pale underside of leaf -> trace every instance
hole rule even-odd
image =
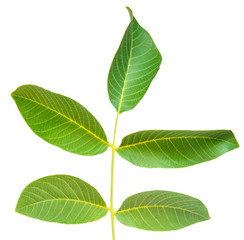
[[[108,78],[108,90],[110,101],[119,113],[121,113],[133,109],[143,97],[156,74],[159,69],[162,59],[161,55],[148,32],[140,26],[132,14],[132,11],[129,9],[131,21],[125,32],[125,33],[111,65]]]
[[[125,137],[122,141],[121,145],[116,149],[119,155],[125,159],[138,166],[152,168],[176,168],[185,167],[208,161],[214,159],[227,152],[239,147],[239,145],[235,138],[233,133],[229,130],[192,131],[188,130],[147,130],[131,134]]]
[[[16,212],[17,212],[30,217],[45,221],[69,224],[77,224],[89,222],[97,220],[105,216],[108,210],[104,201],[95,188],[80,179],[66,175],[54,175],[39,179],[33,182],[26,187],[21,194],[16,207]]]
[[[142,229],[146,230],[157,231],[166,231],[175,230],[186,227],[192,224],[199,222],[204,221],[209,219],[209,215],[207,210],[200,200],[183,194],[173,192],[165,191],[150,191],[136,194],[126,199],[119,210],[116,213],[116,217],[121,223],[125,225]]]
[[[82,155],[93,155],[101,153],[107,150],[109,144],[103,129],[99,123],[90,112],[77,102],[67,97],[49,91],[34,85],[23,85],[13,92],[12,95],[24,119],[31,129],[40,137],[46,141],[67,151]]]

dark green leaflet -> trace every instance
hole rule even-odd
[[[22,192],[16,207],[16,212],[17,212],[30,217],[50,222],[55,222],[69,224],[76,224],[89,222],[97,220],[105,216],[108,210],[104,201],[95,188],[78,178],[66,175],[54,175],[39,179],[29,184]]]
[[[125,200],[120,208],[116,213],[116,217],[121,223],[125,225],[142,229],[146,230],[157,231],[166,231],[175,230],[186,227],[192,224],[210,219],[208,211],[201,201],[195,198],[182,194],[173,192],[165,191],[149,191],[136,194],[130,197]]]
[[[94,155],[102,153],[107,150],[109,144],[103,129],[99,123],[89,111],[77,102],[65,96],[51,92],[40,87],[32,85],[23,85],[13,92],[12,95],[24,119],[31,129],[40,137],[52,144],[72,153],[83,155]]]
[[[111,65],[108,77],[108,90],[110,101],[119,113],[121,113],[133,109],[143,97],[156,74],[159,69],[162,59],[161,55],[148,32],[141,27],[133,16],[131,10],[129,9],[131,17],[131,21],[125,32],[125,33]]]
[[[192,131],[188,130],[148,130],[134,133],[127,136],[123,139],[121,144],[117,151],[120,156],[138,166],[152,168],[176,168],[185,167],[211,160],[229,151],[239,147],[238,143],[235,138],[233,133],[229,130]]]

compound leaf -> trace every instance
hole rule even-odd
[[[121,144],[117,151],[120,156],[132,163],[138,166],[152,168],[178,168],[185,167],[212,160],[229,151],[239,147],[238,143],[235,138],[233,133],[229,130],[192,131],[178,130],[147,130],[134,133],[127,136],[123,139]]]
[[[51,92],[40,87],[32,85],[23,85],[18,88],[11,94],[16,103],[24,119],[31,129],[40,137],[46,141],[69,152],[84,155],[94,155],[102,153],[107,150],[109,143],[107,142],[107,138],[102,127],[92,114],[85,108],[77,102],[65,96]]]
[[[136,194],[130,197],[125,200],[120,208],[116,213],[116,218],[124,225],[146,230],[157,231],[166,231],[175,230],[186,227],[192,224],[210,219],[207,208],[203,204],[200,200],[183,194],[173,192],[165,191],[149,191]]]
[[[129,8],[127,8],[131,17],[131,21],[126,30],[120,45],[112,62],[108,77],[108,91],[110,100],[112,104],[120,114],[121,113],[133,109],[143,97],[156,74],[159,69],[162,59],[161,55],[148,32],[140,26]]]
[[[89,222],[97,220],[105,216],[108,210],[104,201],[96,189],[84,181],[78,178],[66,175],[54,175],[52,176],[48,176],[37,180],[29,184],[22,192],[17,204],[16,211],[17,212],[30,217],[45,221],[69,224],[77,224]]]

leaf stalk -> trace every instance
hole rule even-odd
[[[111,219],[112,235],[112,239],[115,240],[115,231],[114,218],[115,212],[113,208],[113,198],[114,180],[114,165],[115,153],[116,149],[115,144],[116,134],[118,121],[119,113],[119,111],[118,110],[115,123],[113,139],[113,143],[111,147],[112,147],[112,152],[111,169],[111,183],[110,200],[110,207]]]

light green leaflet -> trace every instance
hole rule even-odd
[[[78,178],[66,175],[54,175],[39,179],[29,184],[22,192],[17,204],[16,211],[17,212],[30,217],[50,222],[53,222],[69,224],[76,224],[89,222],[97,220],[105,216],[108,210],[104,201],[95,188]]]
[[[125,32],[125,33],[111,65],[108,77],[108,91],[110,100],[115,109],[120,113],[133,109],[143,97],[156,74],[159,69],[162,59],[161,55],[148,32],[140,26],[133,15],[131,10],[128,8],[131,17],[131,21]]]
[[[120,156],[138,166],[152,168],[176,168],[185,167],[211,160],[229,151],[239,147],[239,145],[235,138],[233,133],[229,130],[194,131],[178,130],[147,130],[134,133],[127,136],[123,139],[121,144],[117,151]]]
[[[37,86],[31,85],[23,85],[16,89],[12,94],[12,96],[18,106],[19,110],[29,127],[40,137],[46,141],[69,152],[84,155],[94,155],[102,153],[107,150],[109,144],[103,129],[99,123],[89,111],[77,102],[67,97],[49,91]]]
[[[192,224],[210,219],[208,211],[201,201],[195,198],[182,194],[173,192],[165,191],[149,191],[136,194],[130,197],[125,200],[120,208],[116,213],[116,217],[121,223],[125,225],[142,229],[146,230],[157,231],[166,231],[175,230],[186,227]]]

